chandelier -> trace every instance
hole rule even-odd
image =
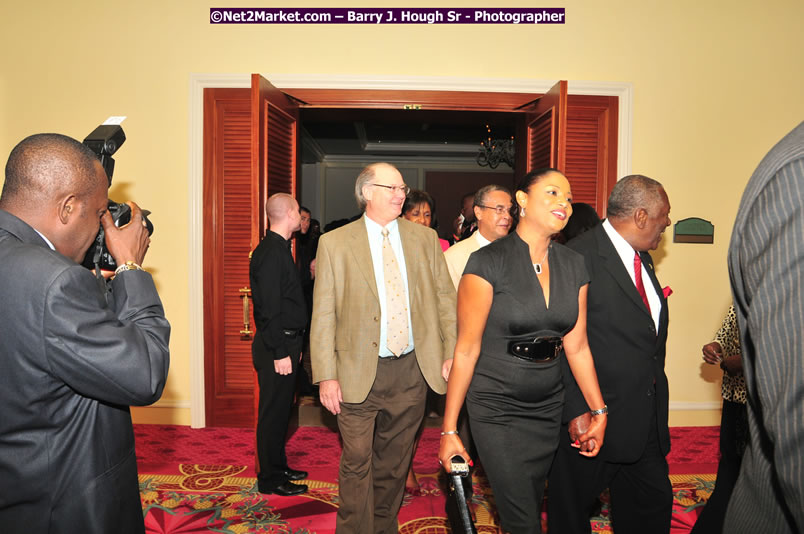
[[[477,163],[481,166],[487,166],[495,170],[499,164],[503,162],[512,168],[514,167],[515,149],[513,136],[509,139],[492,139],[491,130],[490,125],[486,125],[488,137],[481,142],[481,146],[476,158]]]

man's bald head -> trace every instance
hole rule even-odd
[[[285,193],[278,193],[271,196],[266,203],[265,210],[270,223],[270,231],[277,233],[287,239],[295,232],[299,230],[301,222],[301,217],[298,203],[294,197]]]
[[[0,201],[0,207],[13,206],[30,209],[68,194],[73,194],[80,199],[87,197],[97,185],[98,168],[101,164],[95,154],[87,147],[76,140],[60,134],[38,134],[27,137],[12,150],[5,168],[5,180]]]
[[[278,193],[270,196],[266,204],[266,214],[272,226],[274,226],[280,223],[286,219],[289,211],[298,211],[298,204],[294,197],[285,193]]]

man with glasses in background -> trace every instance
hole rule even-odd
[[[444,252],[448,270],[456,291],[468,259],[473,252],[508,234],[512,226],[512,211],[514,207],[510,190],[494,183],[481,188],[473,196],[473,210],[477,228],[473,233],[466,238],[456,243]],[[466,412],[466,408],[462,407],[458,421],[458,433],[466,449],[473,458],[477,458]],[[467,499],[467,503],[471,508],[471,497],[472,489],[469,485]]]
[[[471,254],[480,248],[508,234],[512,224],[511,210],[513,206],[510,191],[500,185],[492,184],[479,189],[474,196],[473,203],[474,216],[477,221],[477,229],[472,235],[449,248],[444,253],[450,275],[456,291],[465,266]]]
[[[321,236],[317,256],[311,338],[311,351],[314,382],[319,384],[322,405],[336,416],[343,443],[339,474],[339,505],[336,528],[338,533],[398,533],[397,516],[403,497],[405,479],[410,465],[416,432],[424,415],[427,386],[442,395],[446,390],[445,374],[451,362],[456,336],[456,296],[435,230],[399,218],[408,189],[398,169],[387,163],[375,163],[364,169],[356,179],[355,196],[364,217]]]

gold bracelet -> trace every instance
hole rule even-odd
[[[132,261],[127,261],[126,263],[119,266],[114,270],[114,275],[118,275],[120,272],[125,271],[132,270],[136,270],[145,271],[142,267],[136,263]]]
[[[456,430],[452,430],[450,431],[443,431],[441,432],[441,436],[450,435],[454,435],[458,434],[458,431]]]

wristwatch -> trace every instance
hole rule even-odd
[[[119,266],[115,269],[114,274],[116,275],[123,271],[134,270],[139,270],[144,271],[144,269],[138,264],[133,261],[127,261],[126,263]]]

